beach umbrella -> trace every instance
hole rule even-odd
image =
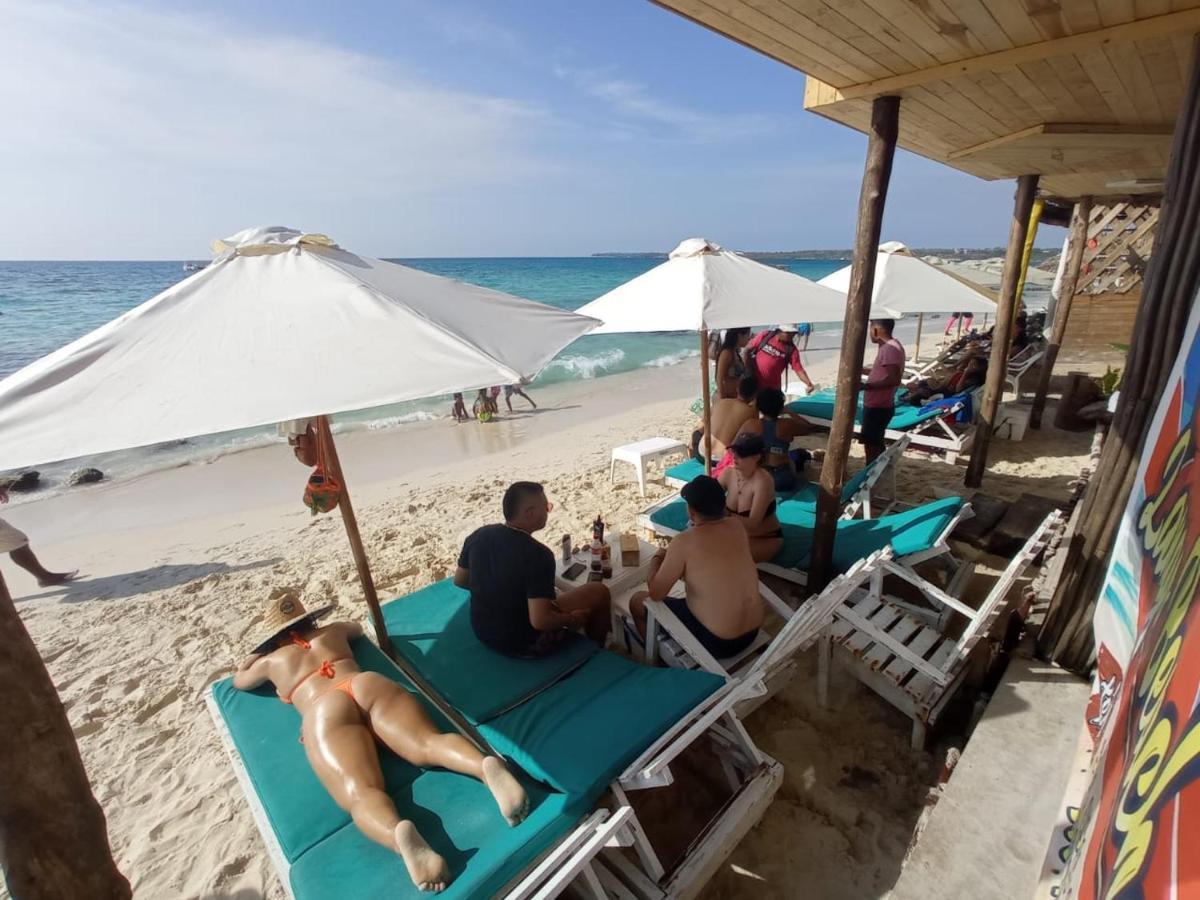
[[[215,258],[207,267],[105,325],[29,365],[0,382],[0,470],[292,420],[315,419],[318,447],[325,449],[328,474],[341,485],[340,506],[379,643],[387,651],[390,645],[328,422],[327,415],[522,380],[535,374],[565,346],[598,324],[585,316],[343,250],[327,237],[281,227],[248,229],[214,244]],[[460,727],[467,724],[400,660],[408,677]]]
[[[699,331],[700,337],[705,433],[711,434],[708,371],[708,334],[710,330],[779,323],[843,321],[846,304],[845,295],[795,274],[733,253],[701,237],[682,241],[665,262],[581,307],[577,312],[603,321],[595,333]],[[711,471],[711,461],[706,453],[706,472]]]
[[[924,313],[947,313],[996,314],[996,294],[956,274],[927,262],[916,256],[901,242],[886,242],[879,245],[872,294],[872,304],[875,311],[886,311],[891,318],[899,318],[906,314],[918,314],[917,344],[918,354]],[[852,266],[846,266],[821,279],[819,283],[845,295],[849,289]]]

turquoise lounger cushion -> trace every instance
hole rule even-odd
[[[693,458],[677,464],[666,469],[664,474],[666,478],[687,482],[700,475],[704,475],[704,465],[702,461]]]
[[[518,828],[510,828],[499,815],[489,792],[474,779],[438,770],[417,779],[395,799],[426,839],[446,860],[454,879],[439,898],[479,898],[499,896],[503,888],[578,823],[588,810],[563,794],[538,792],[537,804]],[[364,837],[352,823],[342,828],[296,862],[289,876],[296,900],[367,900],[430,897],[414,888],[399,857]]]
[[[858,560],[890,544],[898,557],[929,549],[964,503],[960,497],[948,497],[903,512],[868,520],[843,520],[838,522],[834,553],[835,569],[845,571]],[[787,501],[778,505],[777,513],[783,532],[783,547],[771,562],[787,568],[807,569],[810,559],[813,531],[815,524],[815,506]],[[676,531],[687,527],[686,505],[680,500],[655,511],[650,518],[654,523]]]
[[[474,724],[483,722],[550,685],[580,665],[598,649],[594,643],[578,635],[571,636],[560,652],[542,660],[518,660],[494,652],[477,640],[469,621],[469,593],[447,580],[443,580],[402,598],[388,602],[383,608],[386,626],[396,649],[429,683],[435,685],[444,698]],[[480,679],[478,670],[462,663],[467,656],[486,658],[487,679]]]
[[[724,684],[722,678],[707,672],[645,666],[608,652],[599,652],[569,676],[519,706],[481,726],[481,732],[495,750],[516,762],[531,776],[565,792],[595,800],[609,783],[687,712]]]
[[[540,691],[522,691],[519,703],[479,724],[480,732],[498,753],[511,759],[534,778],[560,790],[594,800],[607,784],[675,721],[722,684],[722,679],[708,673],[646,667],[591,646],[592,650],[581,665],[550,680]],[[467,625],[466,637],[460,631],[450,635],[455,671],[421,669],[431,684],[449,698],[442,679],[453,685],[459,702],[478,707],[472,689],[487,699],[496,695],[495,684],[518,680],[522,686],[533,682],[534,675],[554,660],[514,660],[492,652],[476,639]],[[383,607],[389,633],[398,645],[402,634],[422,633],[427,652],[437,656],[440,635],[409,623],[408,614],[422,615],[424,600],[413,601],[414,595],[389,602]],[[442,603],[466,610],[469,602],[465,591],[441,592]],[[450,608],[441,614],[448,621],[455,622],[462,613]],[[514,671],[514,667],[530,667],[529,676]],[[418,660],[405,651],[404,656],[417,664]]]
[[[237,691],[228,678],[213,686],[213,698],[285,860],[291,865],[290,880],[293,893],[299,899],[417,897],[399,857],[365,838],[317,780],[299,740],[300,717],[294,708],[280,702],[269,685],[252,692]],[[472,778],[439,770],[424,770],[411,766],[380,746],[380,759],[387,789],[405,816],[411,816],[432,846],[446,858],[456,879],[447,896],[488,896],[572,826],[588,808],[577,798],[567,797],[526,781],[533,807],[530,817],[515,830],[507,825],[486,788]],[[364,671],[378,671],[398,681],[399,673],[375,646],[363,637],[352,643],[355,659]],[[333,881],[334,876],[353,872],[352,876]]]
[[[901,402],[907,391],[902,388],[897,390],[897,406],[888,426],[889,430],[902,431],[909,430],[923,423],[946,415],[946,409],[936,409],[922,412],[920,408]],[[833,416],[834,396],[832,391],[825,390],[813,395],[789,402],[786,407],[789,411],[816,419],[831,420]],[[861,424],[862,414],[862,398],[860,393],[858,409],[856,413],[856,424]]]

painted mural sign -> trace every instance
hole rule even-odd
[[[1057,895],[1088,900],[1156,900],[1160,898],[1200,898],[1200,690],[1200,463],[1196,453],[1200,429],[1200,310],[1194,302],[1180,353],[1146,441],[1133,491],[1114,548],[1096,616],[1097,668],[1095,687],[1086,716],[1096,741],[1091,781],[1078,812],[1066,872]]]

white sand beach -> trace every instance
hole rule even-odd
[[[336,600],[339,616],[360,619],[365,609],[339,516],[312,517],[299,501],[307,473],[281,445],[13,506],[4,515],[30,534],[35,549],[49,567],[79,567],[87,577],[65,587],[39,590],[25,573],[5,563],[3,572],[63,699],[98,798],[105,810],[117,862],[140,897],[279,897],[283,896],[201,698],[208,685],[230,673],[245,650],[242,633],[261,616],[264,598],[292,590],[307,603]],[[608,477],[610,447],[655,434],[685,437],[695,419],[686,407],[697,394],[694,363],[574,384],[535,397],[544,408],[486,425],[442,422],[345,435],[338,444],[381,595],[401,595],[449,575],[464,535],[497,518],[504,486],[518,478],[544,481],[555,507],[543,537],[549,543],[566,532],[581,535],[598,512],[616,529],[632,530],[637,512],[668,493],[656,472],[644,500],[629,476],[610,488]],[[813,898],[880,896],[894,882],[915,822],[941,762],[936,742],[923,754],[908,749],[909,722],[847,676],[835,678],[835,710],[820,710],[815,703],[812,660],[803,660],[797,681],[747,721],[761,748],[785,763],[786,782],[762,823],[745,839],[705,896],[794,897],[799,878]],[[1085,463],[1091,434],[1065,434],[1048,427],[1019,443],[996,441],[986,490],[1010,498],[1025,490],[1065,497],[1066,484]],[[939,461],[906,458],[900,473],[900,493],[909,501],[930,497],[937,488],[960,490],[962,470]],[[831,352],[811,366],[815,380],[830,382],[834,365]]]

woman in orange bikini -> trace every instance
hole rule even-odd
[[[439,892],[451,878],[444,860],[428,846],[411,821],[401,818],[385,788],[375,741],[379,741],[413,766],[443,768],[478,778],[490,789],[504,817],[514,826],[526,816],[528,802],[525,791],[497,757],[485,757],[461,735],[439,732],[417,700],[407,691],[381,674],[360,671],[348,643],[362,634],[360,625],[340,622],[318,627],[316,619],[330,611],[330,605],[308,613],[297,599],[286,597],[271,602],[267,615],[255,635],[257,650],[240,666],[233,682],[236,689],[251,690],[270,680],[283,702],[293,704],[302,716],[302,740],[309,761],[322,784],[366,836],[400,854],[415,885],[422,890]]]

